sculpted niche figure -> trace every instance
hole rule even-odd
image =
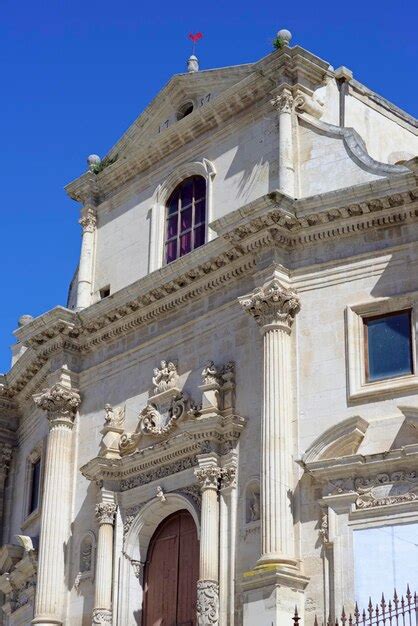
[[[204,368],[202,372],[203,384],[215,384],[219,382],[219,373],[217,368],[211,359]]]
[[[169,389],[177,387],[179,380],[179,378],[176,365],[171,361],[162,360],[160,364],[160,368],[156,367],[153,371],[153,375],[152,382],[154,386],[154,393],[156,394],[161,393]]]

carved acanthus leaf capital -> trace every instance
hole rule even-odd
[[[236,465],[231,465],[221,469],[221,487],[222,489],[230,487],[236,487],[236,478],[237,470]]]
[[[200,485],[202,491],[205,489],[217,489],[219,484],[219,480],[221,476],[221,469],[215,465],[207,465],[209,466],[199,468],[195,470],[195,475]]]
[[[83,229],[83,232],[94,232],[97,224],[97,218],[94,209],[89,208],[80,219],[79,222]]]
[[[81,401],[78,391],[65,387],[58,383],[34,397],[35,404],[41,409],[46,411],[51,425],[58,421],[64,422],[70,425],[72,424]]]
[[[290,91],[286,90],[281,93],[281,94],[274,97],[270,102],[273,107],[280,113],[291,113],[294,103],[294,99]]]
[[[300,308],[300,301],[296,292],[283,286],[276,277],[272,281],[256,289],[251,293],[238,299],[244,310],[254,317],[257,323],[261,328],[272,325],[278,326],[290,332],[294,319]]]
[[[95,510],[95,514],[100,524],[113,524],[115,515],[117,508],[116,504],[109,502],[103,502],[96,505]]]

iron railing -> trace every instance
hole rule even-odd
[[[356,602],[354,612],[347,615],[343,607],[340,618],[335,620],[327,620],[326,624],[321,623],[322,626],[418,626],[418,596],[416,592],[412,594],[408,585],[405,595],[399,596],[395,588],[393,598],[387,602],[383,593],[379,603],[374,605],[370,598],[367,609],[360,610]],[[302,626],[301,621],[296,608],[293,618],[294,626]],[[314,626],[321,626],[316,615],[314,621]]]

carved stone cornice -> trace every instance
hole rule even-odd
[[[51,426],[61,423],[72,426],[76,413],[81,401],[80,396],[77,390],[66,388],[58,382],[50,388],[45,390],[41,393],[34,396],[34,401],[37,406],[46,412]]]
[[[109,524],[113,525],[116,511],[117,509],[117,505],[113,503],[109,502],[103,502],[97,504],[95,508],[95,515],[98,520],[99,524]]]
[[[93,233],[96,228],[97,222],[96,211],[92,208],[88,208],[80,219],[79,222],[82,227],[83,232],[88,232]]]
[[[296,292],[283,286],[277,278],[273,278],[271,281],[261,287],[256,288],[253,292],[238,299],[243,309],[253,317],[262,330],[271,327],[278,327],[290,332],[294,319],[300,308],[300,301]]]
[[[214,465],[207,465],[209,466],[200,467],[195,470],[195,475],[198,482],[202,491],[209,489],[218,489],[219,485],[219,481],[221,477],[221,468]]]
[[[330,239],[352,236],[382,227],[390,227],[418,221],[418,190],[413,172],[390,179],[377,180],[367,184],[294,201],[279,192],[273,192],[216,221],[212,225],[219,237],[181,259],[121,290],[110,300],[98,302],[79,313],[58,307],[15,332],[20,342],[32,348],[24,353],[0,386],[0,398],[11,400],[19,395],[52,355],[63,350],[76,354],[89,353],[104,343],[110,343],[143,325],[172,314],[179,308],[195,301],[206,294],[221,289],[247,275],[255,266],[255,255],[262,250],[278,246],[290,253],[295,249]]]

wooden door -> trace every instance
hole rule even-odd
[[[144,575],[144,591],[143,626],[196,626],[196,590],[199,566],[199,543],[197,537],[196,527],[192,517],[187,511],[182,510],[168,517],[159,525],[152,538],[149,546]]]

